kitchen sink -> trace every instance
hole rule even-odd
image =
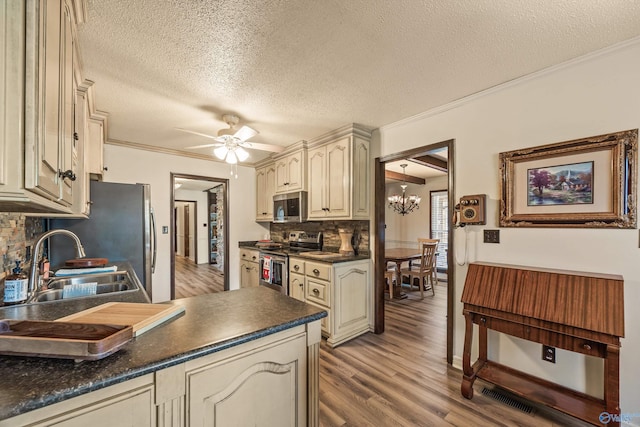
[[[90,295],[76,296],[64,298],[64,287],[70,285],[76,285],[92,283],[97,283],[96,290],[96,295],[112,294],[113,293],[131,291],[136,291],[139,289],[132,280],[127,272],[118,272],[94,274],[68,277],[54,278],[46,283],[46,288],[39,291],[31,298],[30,302],[41,302],[56,301],[66,299],[88,297],[95,297],[95,295]]]

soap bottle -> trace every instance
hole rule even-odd
[[[24,303],[27,299],[28,279],[27,275],[23,272],[20,266],[20,261],[18,260],[12,274],[8,275],[5,279],[4,298],[4,305],[12,305]]]

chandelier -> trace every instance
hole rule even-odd
[[[415,209],[419,209],[419,205],[421,198],[416,195],[412,195],[406,196],[406,173],[405,168],[409,165],[405,164],[401,164],[403,171],[404,178],[401,186],[402,190],[402,195],[397,194],[388,197],[389,207],[392,208],[397,213],[404,216],[411,212]]]

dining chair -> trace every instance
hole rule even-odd
[[[431,283],[437,283],[437,264],[438,250],[436,247],[436,254],[434,255],[433,262],[433,268],[432,272],[433,278],[433,282]],[[418,243],[418,247],[421,248],[423,243],[431,243],[436,242],[434,243],[439,244],[439,239],[421,238],[417,238]]]
[[[401,269],[401,276],[409,276],[409,283],[412,290],[413,286],[413,281],[415,277],[419,278],[419,286],[421,298],[422,300],[424,297],[424,288],[426,279],[429,279],[432,293],[435,297],[435,283],[433,274],[434,266],[434,260],[437,249],[438,242],[436,241],[421,243],[421,254],[420,265],[416,266],[410,266],[409,268]]]
[[[389,295],[389,299],[393,299],[393,288],[394,280],[396,277],[396,273],[395,266],[393,269],[389,269],[385,270],[384,277],[385,277],[386,285],[388,288]]]

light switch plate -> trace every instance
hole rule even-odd
[[[484,243],[500,243],[500,230],[489,230],[485,229],[484,232]]]

